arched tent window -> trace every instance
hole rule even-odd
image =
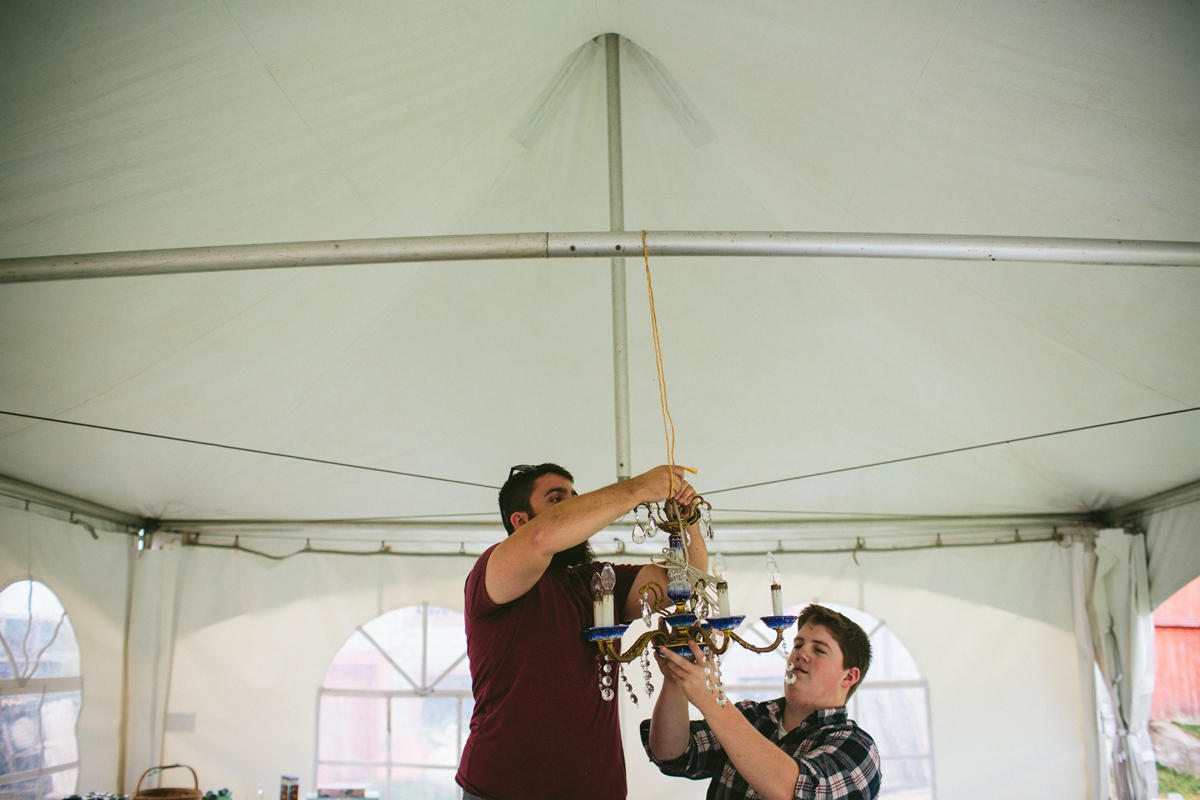
[[[39,581],[27,580],[13,583],[0,592],[0,644],[4,645],[0,665],[0,796],[8,800],[39,800],[46,797],[62,797],[74,793],[78,775],[78,749],[76,726],[81,705],[80,653],[72,625],[62,604],[53,591]]]
[[[929,695],[928,688],[908,650],[883,622],[862,611],[825,601],[824,606],[844,614],[863,628],[872,643],[872,664],[866,678],[848,703],[848,715],[874,738],[879,749],[885,778],[880,797],[910,800],[935,800]],[[727,693],[733,700],[752,699],[761,701],[779,697],[782,693],[784,666],[790,644],[796,633],[795,627],[785,632],[785,645],[768,655],[758,655],[734,645],[723,657],[721,671]],[[766,644],[774,640],[774,633],[758,621],[752,626],[745,626],[739,634],[749,641]],[[798,605],[785,609],[785,614],[798,615],[804,606]]]
[[[463,614],[426,604],[389,611],[357,629],[334,657],[319,693],[316,786],[320,788],[364,788],[384,800],[406,798],[453,799],[461,796],[454,779],[473,709]]]

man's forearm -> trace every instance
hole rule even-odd
[[[729,703],[722,707],[713,702],[704,704],[702,709],[706,721],[736,769],[755,791],[764,797],[776,800],[794,797],[799,774],[799,767],[795,760],[756,730],[734,704]]]
[[[568,499],[537,516],[512,535],[527,538],[532,548],[549,558],[556,553],[582,543],[641,503],[641,485],[631,480],[614,484]]]
[[[664,679],[662,688],[652,713],[649,740],[651,751],[658,760],[665,761],[675,759],[686,751],[690,738],[688,703],[684,694],[678,686],[668,679]]]

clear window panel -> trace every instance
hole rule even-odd
[[[394,698],[392,702],[392,762],[396,764],[414,764],[453,767],[458,763],[458,706],[457,697],[434,697],[420,698]]]
[[[458,798],[461,794],[453,779],[473,712],[463,615],[437,606],[417,606],[390,611],[367,623],[347,641],[332,662],[323,685],[327,689],[354,689],[379,694],[374,697],[343,697],[322,693],[318,754],[318,785],[366,783],[385,800],[404,798]],[[422,697],[387,697],[387,692],[407,692],[423,687],[433,692]],[[376,762],[359,768],[330,763],[339,761]]]
[[[75,793],[78,777],[78,767],[43,777],[42,782],[43,797],[52,800],[63,798]]]
[[[378,690],[401,689],[414,689],[395,670],[382,653],[365,637],[361,633],[356,631],[336,655],[326,675],[323,686],[330,688],[374,689]]]
[[[462,706],[461,725],[459,735],[458,757],[461,758],[462,750],[468,735],[474,707],[474,700],[472,696],[462,697]]]
[[[0,774],[9,774],[38,769],[41,752],[41,737],[39,729],[38,709],[40,697],[35,695],[0,696]]]
[[[428,620],[427,685],[431,685],[453,665],[453,669],[437,683],[436,690],[471,690],[469,664],[465,657],[455,665],[459,658],[465,656],[467,646],[463,618],[461,614],[446,609],[430,606],[428,610]]]
[[[0,592],[0,633],[12,654],[19,675],[14,674],[12,664],[7,657],[0,658],[0,679],[10,679],[18,677],[71,677],[80,675],[79,649],[72,626],[61,603],[53,591],[40,582],[27,580],[13,583]]]
[[[721,660],[722,680],[728,693],[736,692],[739,685],[750,684],[756,687],[777,686],[767,697],[757,697],[763,693],[761,688],[754,689],[755,699],[773,699],[783,695],[783,678],[786,667],[786,657],[794,631],[785,632],[784,642],[774,651],[767,653],[756,653],[746,649],[733,641]],[[740,636],[755,646],[765,646],[775,640],[776,632],[768,628],[759,620],[750,625],[746,621],[739,632]]]
[[[317,784],[319,788],[349,784],[365,784],[370,791],[378,792],[381,800],[387,797],[387,768],[383,766],[350,766],[321,764],[318,769],[317,778]]]
[[[882,759],[881,768],[884,778],[879,797],[883,800],[932,800],[932,765],[929,759],[896,760]]]
[[[414,684],[420,686],[422,678],[422,609],[420,605],[392,610],[368,623],[362,627],[405,672]],[[392,668],[390,689],[413,689],[411,685]]]
[[[384,763],[386,759],[385,737],[387,728],[387,715],[386,697],[346,697],[323,695],[321,699],[319,742],[320,761],[363,761]]]
[[[38,793],[38,782],[36,778],[0,786],[0,800],[36,800]]]
[[[929,737],[925,691],[923,687],[907,688],[885,688],[875,689],[865,685],[854,697],[857,702],[856,720],[875,740],[882,757],[913,756],[927,756]]]
[[[456,800],[460,798],[460,790],[455,781],[456,770],[452,768],[409,768],[393,767],[391,795],[392,800]]]
[[[42,728],[45,744],[43,759],[43,766],[50,767],[76,762],[79,757],[75,730],[81,704],[81,691],[47,693],[42,706]]]

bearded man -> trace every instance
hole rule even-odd
[[[625,769],[616,701],[602,699],[595,646],[582,639],[582,630],[593,626],[592,581],[605,565],[595,561],[588,539],[641,504],[662,502],[672,497],[689,516],[689,561],[699,569],[707,569],[707,550],[698,529],[697,496],[680,467],[661,466],[634,478],[581,495],[575,492],[571,474],[556,464],[513,466],[498,498],[508,538],[482,553],[467,579],[465,589],[466,629],[475,708],[456,779],[467,800],[534,800],[569,797],[575,800],[625,800]],[[641,589],[656,582],[666,597],[666,570],[656,565],[613,565],[617,581],[613,599],[619,622],[629,622],[641,615]],[[617,674],[609,673],[616,690]]]

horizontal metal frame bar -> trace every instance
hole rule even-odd
[[[38,769],[21,772],[7,774],[0,777],[0,786],[5,786],[62,772],[79,767],[79,761],[77,760],[66,764],[45,767]]]
[[[8,476],[0,475],[0,493],[18,499],[57,509],[84,515],[133,528],[144,528],[147,522],[138,516],[88,500],[22,481]]]
[[[919,688],[927,690],[927,682],[923,679],[913,680],[865,682],[859,684],[857,691],[894,689],[895,688]],[[725,683],[724,687],[731,691],[778,691],[782,685],[782,675],[780,681],[773,683],[757,683],[735,684]]]
[[[44,692],[48,694],[81,691],[82,685],[81,677],[75,676],[73,677],[45,678],[30,678],[23,681],[18,679],[6,679],[0,680],[0,696],[31,695],[40,695]]]
[[[434,764],[420,764],[408,762],[395,762],[381,761],[377,762],[361,761],[340,761],[318,760],[317,766],[351,766],[375,768],[388,768],[433,769],[457,769],[458,765]]]
[[[641,231],[608,232],[479,234],[236,245],[0,259],[0,283],[344,265],[552,258],[606,258],[643,255]],[[1143,266],[1200,266],[1200,243],[1190,242],[938,234],[894,234],[890,233],[646,231],[646,250],[651,256],[877,258],[1050,262]]]
[[[1115,526],[1122,526],[1132,517],[1147,512],[1151,513],[1180,504],[1200,501],[1200,480],[1198,480],[1146,497],[1104,513],[1104,521]]]
[[[389,699],[393,698],[420,699],[432,699],[452,697],[464,698],[473,696],[471,690],[431,689],[423,693],[417,690],[385,690],[363,689],[344,689],[321,687],[319,691],[319,696],[331,696],[355,698],[366,698]]]
[[[940,526],[961,526],[987,529],[1034,525],[1049,526],[1096,523],[1092,513],[1050,512],[1046,513],[962,515],[869,515],[853,516],[819,515],[805,516],[781,514],[772,519],[719,519],[716,524],[724,531],[784,531],[798,528],[876,528],[888,530],[903,526],[935,529]],[[490,517],[486,519],[453,521],[415,519],[411,520],[247,519],[161,519],[156,521],[157,529],[181,532],[226,532],[230,534],[245,532],[262,533],[273,530],[298,531],[323,529],[400,531],[409,530],[422,533],[465,532],[495,533],[500,527],[499,521]],[[607,527],[600,532],[625,533],[631,523],[618,522]]]

